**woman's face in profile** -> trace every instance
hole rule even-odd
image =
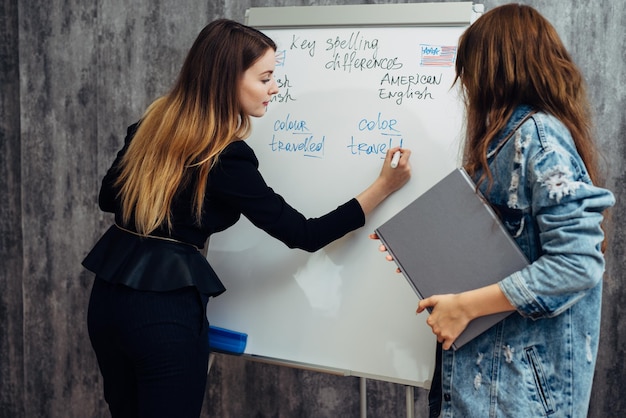
[[[243,74],[239,87],[239,100],[244,113],[254,117],[260,117],[264,115],[272,96],[278,92],[278,87],[273,75],[275,67],[275,51],[270,48],[249,68]]]

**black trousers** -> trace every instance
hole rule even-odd
[[[442,389],[442,344],[437,342],[436,349],[436,353],[435,368],[433,376],[431,388],[428,395],[429,405],[429,418],[435,418],[439,417],[441,413],[443,396]]]
[[[123,285],[114,284],[95,278],[88,310],[88,328],[92,346],[95,352],[104,383],[104,395],[113,418],[139,417],[152,418],[165,417],[196,418],[200,415],[206,387],[209,351],[208,324],[205,313],[207,299],[192,287],[166,292],[151,292],[135,290]]]

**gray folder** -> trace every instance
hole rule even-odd
[[[375,231],[420,299],[437,294],[457,293],[482,287],[496,282],[528,265],[527,259],[502,224],[492,209],[476,190],[473,181],[463,169],[459,167],[378,228]],[[472,320],[453,345],[456,350],[510,314],[506,312],[482,317]]]

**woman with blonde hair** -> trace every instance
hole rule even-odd
[[[199,417],[205,390],[209,352],[208,325],[205,310],[208,299],[224,292],[225,288],[200,251],[211,234],[227,229],[243,215],[255,225],[292,248],[314,251],[362,226],[367,215],[388,196],[407,182],[410,176],[409,150],[403,150],[398,168],[390,168],[391,154],[400,148],[389,149],[380,174],[366,190],[334,210],[318,218],[306,218],[288,204],[266,184],[258,170],[258,162],[253,151],[244,141],[250,134],[250,118],[263,116],[272,96],[279,91],[274,76],[276,44],[263,33],[234,21],[222,19],[210,23],[201,31],[190,50],[173,89],[150,105],[139,122],[129,127],[124,145],[102,182],[99,197],[100,209],[115,214],[115,221],[84,260],[83,265],[96,274],[89,305],[88,318],[89,334],[103,378],[105,398],[113,417]]]
[[[611,192],[600,187],[596,147],[592,136],[591,119],[583,78],[550,23],[532,7],[509,3],[486,12],[461,35],[457,52],[456,78],[463,90],[467,116],[463,164],[530,262],[529,266],[489,286],[457,294],[437,295],[419,301],[418,312],[432,309],[427,321],[440,344],[431,392],[431,416],[460,417],[587,417],[599,337],[603,271],[603,212],[615,203]],[[507,318],[455,351],[449,348],[472,319],[499,312],[513,312]]]

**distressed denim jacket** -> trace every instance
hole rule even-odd
[[[480,185],[481,189],[531,263],[528,267],[501,280],[499,286],[517,311],[489,330],[456,351],[444,351],[442,358],[442,417],[587,417],[599,337],[602,283],[605,262],[600,247],[604,236],[601,227],[602,211],[615,203],[611,191],[593,186],[567,128],[555,118],[543,113],[536,113],[520,124],[531,111],[530,107],[522,106],[517,109],[500,136],[490,147],[489,163],[495,180],[489,189],[487,180]],[[514,130],[509,140],[502,141]]]

